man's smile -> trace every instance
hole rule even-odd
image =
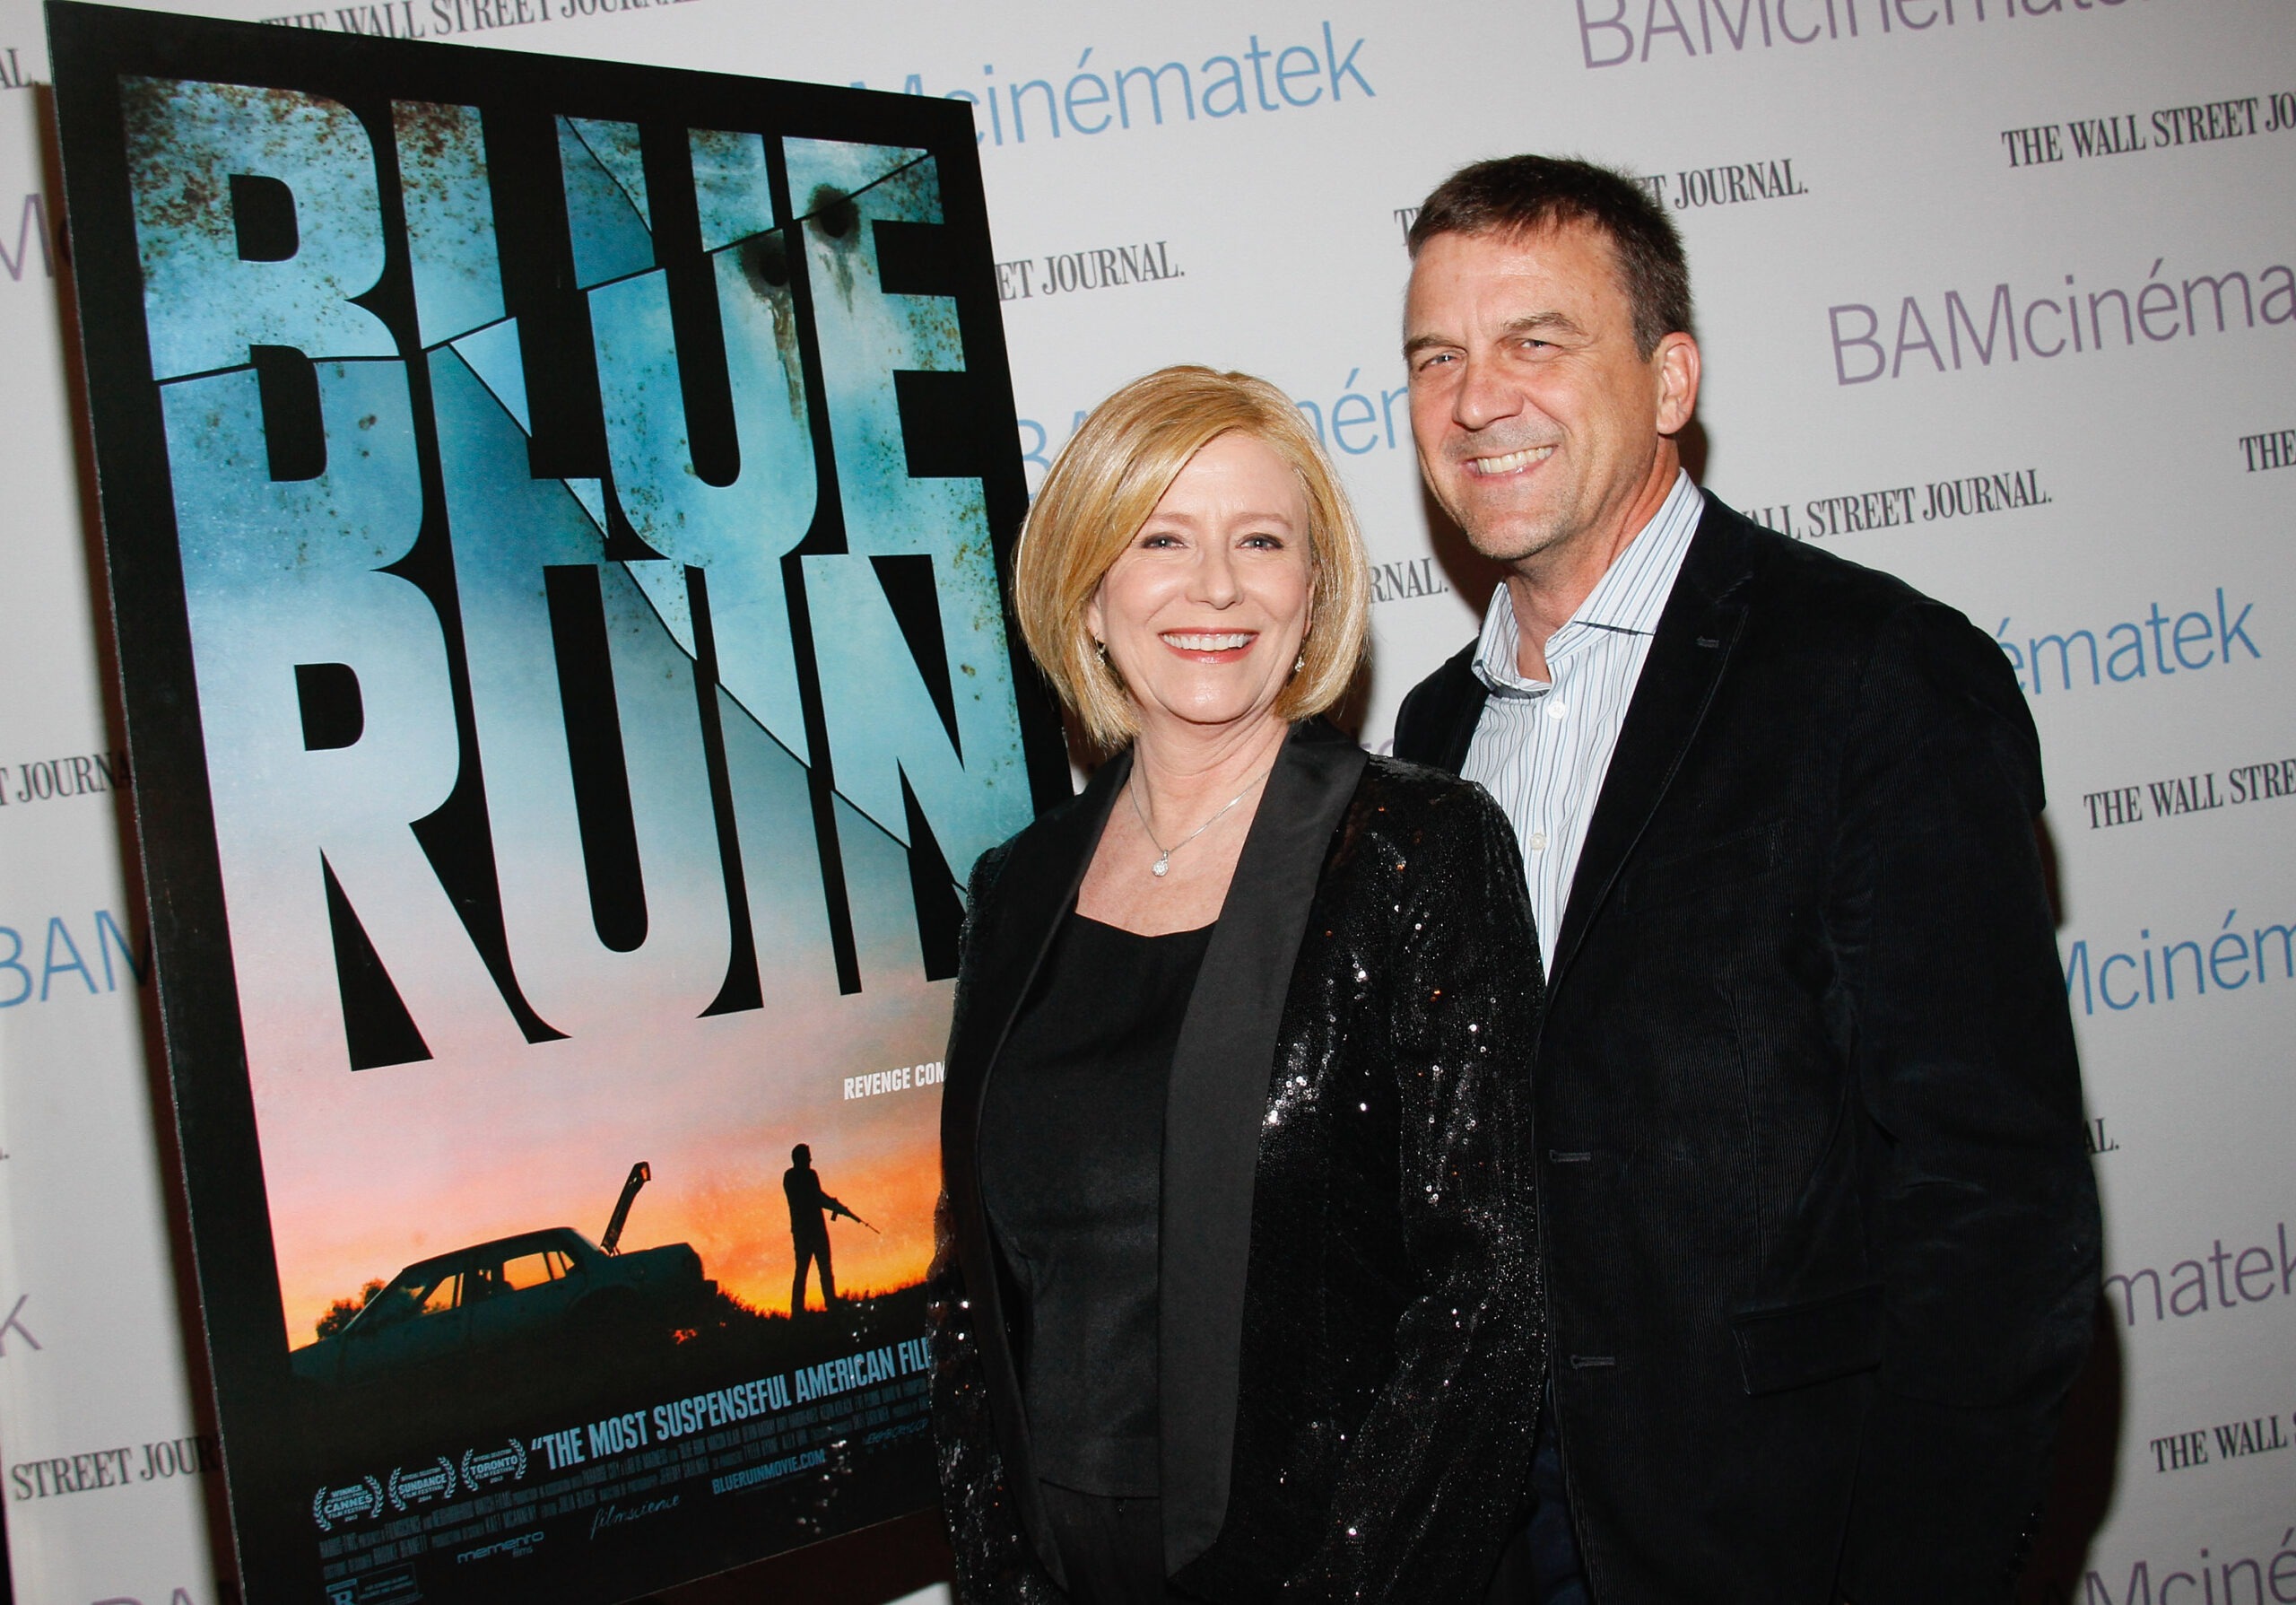
[[[1482,478],[1499,477],[1520,472],[1551,456],[1556,449],[1553,444],[1524,448],[1499,456],[1471,457],[1465,459],[1465,467],[1472,475]]]

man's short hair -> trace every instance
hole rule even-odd
[[[1638,348],[1648,358],[1665,334],[1691,330],[1692,305],[1687,263],[1681,238],[1663,206],[1636,179],[1583,160],[1524,154],[1476,162],[1455,171],[1428,196],[1408,233],[1408,247],[1414,260],[1428,241],[1442,234],[1526,233],[1566,224],[1587,224],[1610,240],[1631,310]]]

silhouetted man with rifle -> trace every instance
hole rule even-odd
[[[837,1300],[827,1225],[829,1216],[842,1216],[865,1226],[867,1223],[822,1190],[818,1173],[812,1167],[809,1146],[800,1143],[792,1149],[792,1166],[785,1172],[784,1187],[788,1205],[795,1260],[790,1312],[793,1320],[803,1313],[808,1263],[817,1264],[825,1308],[833,1307]]]

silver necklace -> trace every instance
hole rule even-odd
[[[1159,850],[1160,857],[1150,868],[1150,874],[1160,878],[1168,876],[1171,853],[1199,837],[1222,817],[1239,803],[1271,773],[1272,770],[1263,772],[1195,830],[1168,847],[1157,839],[1139,800],[1137,786],[1128,780],[1126,789],[1135,816],[1151,842]]]

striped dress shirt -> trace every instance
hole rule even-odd
[[[1703,511],[1703,499],[1686,472],[1681,473],[1657,513],[1627,545],[1575,613],[1549,640],[1544,650],[1552,681],[1528,680],[1518,670],[1518,631],[1509,592],[1503,582],[1490,600],[1473,667],[1490,693],[1462,770],[1465,778],[1483,783],[1509,816],[1519,842],[1545,964],[1552,972],[1559,930],[1587,832],[1657,624]]]

